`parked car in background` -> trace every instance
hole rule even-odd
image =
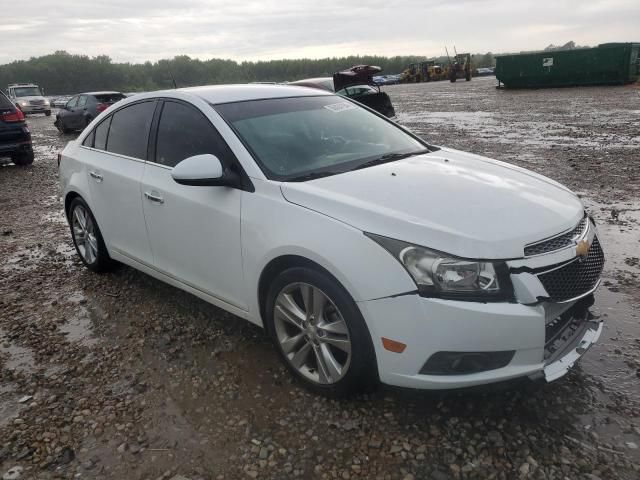
[[[34,159],[34,154],[32,146],[31,134],[25,121],[25,117],[22,111],[16,107],[4,93],[0,92],[0,157],[8,157],[16,165],[23,166],[31,164]]]
[[[29,83],[8,84],[7,91],[7,95],[12,102],[25,114],[43,113],[47,116],[51,116],[51,108],[49,100],[45,98],[43,90],[37,85]]]
[[[372,80],[375,85],[379,86],[390,85],[394,85],[400,83],[400,75],[381,75],[379,76],[374,76]]]
[[[602,334],[603,321],[588,314],[603,269],[604,257],[595,224],[577,195],[551,179],[504,162],[433,145],[348,98],[317,89],[260,85],[199,87],[148,93],[124,100],[99,117],[60,153],[59,175],[66,216],[79,259],[92,271],[105,272],[118,260],[265,328],[285,365],[306,387],[327,395],[344,395],[382,383],[411,388],[453,389],[521,378],[554,380],[564,375]]]
[[[482,67],[481,68],[477,68],[475,74],[477,76],[490,76],[495,75],[495,70],[494,68],[486,67],[487,68]]]
[[[115,103],[127,97],[122,92],[88,92],[71,97],[63,107],[56,113],[56,119],[54,123],[60,132],[65,133],[75,130],[82,130],[95,118],[102,112]]]
[[[289,85],[310,87],[328,91],[351,98],[369,107],[390,118],[395,117],[395,110],[387,93],[380,91],[379,87],[374,84],[373,79],[373,74],[381,71],[380,67],[364,65],[360,65],[334,74],[333,77],[329,77],[311,78],[290,82]]]
[[[69,95],[62,95],[64,96],[55,97],[51,99],[50,100],[51,106],[55,108],[63,108],[71,98],[71,96]]]

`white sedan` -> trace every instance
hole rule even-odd
[[[595,225],[576,195],[552,180],[503,162],[431,145],[394,123],[348,99],[313,89],[289,86],[239,85],[202,87],[149,93],[122,100],[97,117],[60,155],[60,178],[66,214],[80,259],[91,270],[102,273],[119,261],[193,294],[265,328],[290,371],[310,389],[329,395],[345,395],[383,383],[406,387],[432,389],[460,388],[519,378],[554,380],[563,375],[600,335],[603,324],[588,314],[604,263]]]

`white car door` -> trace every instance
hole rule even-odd
[[[199,110],[193,106],[179,101],[165,100],[158,123],[155,147],[151,149],[154,155],[145,166],[142,182],[143,208],[156,269],[188,285],[244,310],[248,308],[243,282],[240,233],[240,214],[243,191],[229,187],[189,186],[176,183],[171,176],[171,169],[185,158],[206,153],[217,156],[225,166],[234,160],[232,153],[217,130]]]
[[[102,121],[84,141],[82,146],[87,148],[84,157],[86,165],[91,198],[91,207],[109,250],[116,252],[151,266],[153,259],[151,252],[143,213],[140,183],[144,170],[150,128],[156,104],[155,100],[133,104],[117,111]]]

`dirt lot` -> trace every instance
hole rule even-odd
[[[604,318],[607,327],[599,343],[569,375],[553,384],[502,391],[439,394],[382,389],[374,395],[336,403],[310,394],[291,381],[261,330],[212,306],[125,266],[103,277],[90,273],[76,260],[58,197],[56,153],[73,136],[57,134],[49,117],[29,117],[38,156],[32,167],[0,166],[0,476],[17,466],[19,478],[79,478],[146,479],[167,478],[212,479],[258,478],[503,479],[637,479],[640,475],[640,309],[640,90],[636,87],[585,88],[512,92],[495,90],[495,79],[475,79],[469,83],[438,83],[388,87],[401,121],[434,143],[476,152],[527,167],[559,180],[579,192],[598,222],[607,256],[604,285],[599,289],[595,311]]]

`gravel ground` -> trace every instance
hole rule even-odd
[[[639,326],[640,280],[640,90],[636,87],[585,88],[510,92],[494,89],[495,79],[475,79],[469,83],[437,83],[388,87],[402,122],[432,142],[479,153],[527,167],[561,181],[580,193],[598,222],[607,256],[604,285],[598,290],[595,311],[605,319],[606,329],[598,345],[564,378],[552,384],[459,393],[414,392],[383,388],[373,395],[337,402],[311,395],[291,381],[261,330],[193,297],[127,267],[102,277],[86,271],[75,257],[58,197],[56,153],[73,136],[57,134],[49,117],[29,117],[38,156],[32,168],[0,167],[0,451],[0,474],[7,478],[204,479],[266,478],[485,479],[637,479],[640,475],[640,330]]]

